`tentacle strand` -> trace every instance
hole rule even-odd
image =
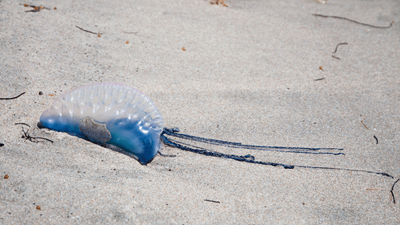
[[[231,142],[213,139],[198,137],[185,134],[180,134],[178,129],[174,129],[164,128],[163,133],[167,135],[183,139],[189,140],[221,146],[254,150],[272,151],[279,152],[293,153],[310,154],[321,154],[342,155],[346,154],[339,152],[318,152],[321,151],[330,151],[334,150],[341,151],[344,149],[342,148],[316,148],[294,147],[272,146],[245,145],[238,142]]]
[[[383,176],[391,178],[395,178],[393,176],[387,173],[365,170],[353,169],[341,168],[329,167],[309,166],[295,165],[278,163],[272,162],[256,161],[254,156],[250,155],[245,155],[243,156],[231,154],[227,154],[214,151],[208,150],[204,148],[191,145],[181,142],[170,139],[165,135],[191,140],[212,144],[219,143],[215,145],[224,145],[229,147],[238,146],[242,147],[242,143],[228,142],[212,139],[208,139],[182,134],[177,134],[175,130],[165,128],[161,135],[161,139],[163,143],[169,146],[181,149],[187,151],[203,155],[222,158],[226,158],[244,162],[263,165],[276,166],[281,166],[286,169],[294,169],[295,167],[302,168],[311,169],[334,170],[349,171],[356,172],[360,172],[374,174]],[[257,146],[260,147],[270,147],[268,146]]]

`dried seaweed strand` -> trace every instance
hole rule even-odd
[[[55,143],[51,140],[46,138],[40,137],[36,137],[30,136],[29,131],[30,130],[26,131],[25,131],[23,127],[22,128],[23,135],[22,138],[23,138],[30,141],[34,143],[38,143],[40,142],[36,139],[39,139],[51,142],[51,143]]]
[[[30,127],[30,125],[26,123],[15,123],[15,125],[24,125]]]
[[[346,42],[341,43],[337,44],[336,48],[335,49],[333,53],[332,51],[332,54],[336,53],[339,45],[348,45],[348,43]]]
[[[400,179],[396,180],[392,186],[392,187],[390,191],[391,195],[393,199],[393,203],[396,204],[395,196],[393,192],[394,188],[396,184]]]
[[[74,26],[81,30],[85,32],[91,33],[92,34],[96,34],[97,35],[102,33],[98,33],[87,30],[80,27],[76,25]]]
[[[18,98],[27,92],[24,92],[19,95],[15,97],[7,98],[0,98],[0,100],[12,100]]]
[[[374,28],[383,29],[387,29],[391,27],[392,27],[392,26],[394,22],[394,21],[391,22],[389,26],[377,26],[364,23],[360,22],[350,19],[343,17],[337,16],[333,16],[318,14],[312,14],[313,16],[327,18],[332,18],[345,20],[358,24]]]
[[[204,201],[206,201],[214,203],[220,203],[220,201],[211,200],[207,199],[204,199]]]
[[[34,9],[26,11],[24,12],[38,12],[42,10],[43,9],[52,10],[49,8],[45,7],[41,5],[39,6],[24,4],[19,4],[22,5],[25,7],[30,7]]]
[[[374,135],[373,137],[375,138],[376,142],[377,145],[378,143],[378,138]]]

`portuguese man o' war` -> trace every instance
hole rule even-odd
[[[141,164],[145,165],[151,162],[160,150],[162,144],[203,155],[231,159],[244,162],[262,165],[281,166],[286,169],[300,168],[349,171],[361,172],[380,175],[395,179],[387,173],[364,170],[328,167],[292,165],[270,162],[258,161],[251,155],[242,156],[222,153],[191,145],[179,140],[187,140],[225,147],[264,151],[272,151],[292,153],[344,155],[341,148],[313,148],[291,147],[246,145],[239,143],[198,137],[179,133],[179,129],[175,128],[171,129],[163,127],[163,119],[155,104],[146,96],[135,88],[121,84],[109,83],[98,83],[80,87],[68,92],[55,101],[51,107],[41,114],[38,127],[73,134],[99,144],[109,144],[120,148],[138,160]],[[394,201],[393,189],[391,193]]]
[[[133,154],[141,164],[147,164],[156,156],[161,146],[161,140],[169,146],[178,147],[177,143],[172,140],[167,138],[166,135],[207,143],[227,146],[235,148],[248,148],[246,149],[312,154],[323,154],[344,155],[344,153],[320,152],[320,150],[344,150],[335,148],[310,148],[244,145],[237,143],[201,138],[188,135],[178,134],[176,129],[171,129],[163,128],[163,120],[161,115],[153,102],[146,96],[135,88],[120,84],[108,83],[99,83],[80,87],[68,92],[55,101],[49,109],[42,113],[40,118],[39,127],[46,128],[62,132],[66,132],[81,137],[86,138],[96,143],[114,145],[129,153]]]
[[[55,101],[49,109],[42,113],[38,126],[40,127],[73,134],[77,136],[87,138],[92,141],[97,143],[114,145],[132,154],[142,164],[146,164],[152,161],[160,149],[160,136],[163,130],[163,120],[161,115],[152,101],[142,93],[134,88],[125,85],[109,83],[98,83],[77,88],[65,94]]]

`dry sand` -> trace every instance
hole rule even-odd
[[[395,205],[389,191],[400,175],[399,157],[400,123],[400,1],[331,0],[326,5],[310,0],[289,1],[285,0],[227,0],[228,7],[213,5],[204,0],[88,1],[38,1],[28,2],[2,0],[0,4],[0,97],[10,97],[27,92],[17,99],[0,101],[0,142],[5,144],[0,150],[0,224],[123,224],[400,224],[400,183],[392,190],[399,202]],[[70,135],[36,128],[39,116],[57,98],[70,89],[95,82],[117,82],[136,87],[153,100],[163,116],[166,127],[179,127],[182,133],[249,144],[308,147],[343,147],[345,156],[295,154],[219,148],[213,150],[241,155],[252,154],[258,160],[290,164],[369,170],[391,174],[394,178],[357,172],[295,168],[291,170],[204,156],[168,147],[163,148],[163,153],[176,154],[175,158],[158,157],[145,167],[130,157]],[[18,122],[29,123],[31,135],[52,139],[54,143],[34,143],[21,138],[21,125],[13,125]],[[390,29],[377,29],[338,19],[315,17],[314,13],[347,17],[362,22],[382,26],[395,22]],[[42,5],[51,9],[25,13],[28,9],[19,3]],[[332,55],[337,43],[348,42],[339,47],[334,59]],[[93,34],[80,30],[76,26],[102,35]]]

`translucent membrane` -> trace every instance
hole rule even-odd
[[[80,87],[73,90],[65,94],[55,101],[52,106],[41,115],[39,125],[42,127],[62,132],[67,132],[81,137],[85,137],[95,142],[111,144],[116,146],[136,156],[139,162],[143,164],[149,163],[156,155],[160,147],[160,136],[163,130],[163,119],[157,108],[149,98],[136,89],[125,85],[110,83],[99,83]]]

